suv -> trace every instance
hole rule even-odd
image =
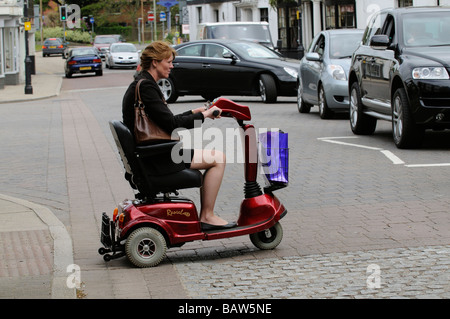
[[[450,9],[438,7],[412,7],[382,10],[373,16],[367,26],[360,45],[353,54],[349,77],[350,109],[350,124],[354,134],[373,134],[378,119],[391,121],[394,143],[399,148],[412,148],[419,147],[423,141],[425,128],[438,130],[450,128],[450,81],[449,77],[450,67]]]

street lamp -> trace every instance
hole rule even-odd
[[[29,51],[28,30],[28,26],[26,26],[25,29],[25,56],[26,54],[25,63],[25,94],[33,94],[33,89],[31,83],[31,73],[32,61],[30,56],[29,55]],[[24,21],[28,23],[28,0],[24,0]]]

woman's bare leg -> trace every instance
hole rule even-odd
[[[215,150],[202,150],[196,149],[194,152],[194,156],[191,165],[191,169],[205,170],[203,180],[203,184],[200,197],[201,203],[200,220],[201,222],[213,225],[226,225],[228,222],[213,213],[217,196],[220,188],[224,173],[226,162],[225,156],[222,152]]]

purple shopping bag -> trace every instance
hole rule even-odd
[[[281,131],[268,131],[259,135],[260,151],[260,155],[262,168],[267,181],[272,185],[287,186],[288,182],[288,171],[289,157],[288,138],[288,134]]]

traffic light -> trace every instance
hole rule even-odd
[[[65,5],[62,5],[59,7],[60,11],[60,20],[62,21],[66,21],[67,16],[66,7]]]

